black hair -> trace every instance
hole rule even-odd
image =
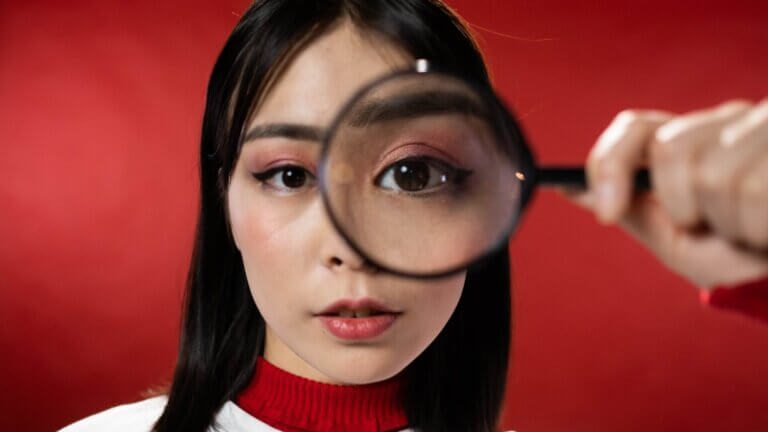
[[[229,400],[233,400],[249,382],[258,356],[262,354],[266,324],[256,307],[248,287],[240,253],[235,246],[228,223],[226,197],[229,177],[238,157],[242,130],[276,66],[300,45],[344,18],[349,19],[359,28],[381,36],[406,50],[415,58],[426,58],[440,68],[490,88],[489,76],[479,49],[461,19],[439,0],[267,0],[254,2],[242,16],[220,53],[210,78],[202,127],[200,155],[200,205],[194,247],[187,281],[177,362],[165,409],[153,429],[158,432],[203,432],[213,424],[217,411]],[[511,311],[509,258],[506,246],[469,270],[457,309],[434,342],[406,368],[402,400],[410,426],[422,431],[491,431],[496,427],[503,400],[510,344]]]

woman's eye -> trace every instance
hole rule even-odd
[[[382,188],[410,194],[416,194],[430,192],[435,190],[446,184],[460,185],[472,171],[460,169],[435,159],[422,157],[414,157],[401,160],[391,165],[375,178],[375,183]]]
[[[262,172],[252,174],[256,179],[269,186],[282,191],[291,191],[299,189],[306,186],[312,186],[315,182],[315,177],[305,169],[299,166],[293,165],[284,165],[286,166],[275,167]]]

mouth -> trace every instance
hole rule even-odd
[[[383,315],[389,315],[396,314],[393,312],[365,308],[356,310],[344,308],[336,312],[332,312],[328,313],[318,314],[318,316],[336,317],[345,318],[364,318]]]
[[[375,300],[368,298],[357,299],[359,300],[349,299],[343,299],[335,302],[328,306],[315,316],[332,316],[346,318],[364,318],[381,315],[396,315],[402,313]]]
[[[402,312],[397,311],[371,299],[363,299],[359,300],[341,300],[332,304],[316,315],[322,327],[338,338],[350,341],[358,341],[372,339],[382,334],[391,327]]]

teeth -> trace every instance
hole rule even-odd
[[[338,316],[344,318],[363,318],[372,316],[374,314],[371,309],[365,308],[366,309],[355,310],[343,309],[338,312]]]

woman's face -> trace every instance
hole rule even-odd
[[[315,380],[340,384],[362,384],[384,380],[400,372],[430,344],[445,325],[458,303],[465,279],[465,273],[437,280],[410,280],[371,270],[360,256],[353,252],[333,228],[324,210],[315,178],[320,146],[317,138],[344,102],[359,87],[375,77],[412,64],[413,60],[406,52],[371,34],[361,35],[353,25],[342,22],[304,47],[284,68],[261,101],[246,131],[261,130],[254,139],[244,143],[228,188],[228,207],[233,236],[241,255],[252,296],[267,324],[264,358],[286,371]],[[297,125],[291,131],[273,125]],[[371,317],[383,310],[391,312]]]

